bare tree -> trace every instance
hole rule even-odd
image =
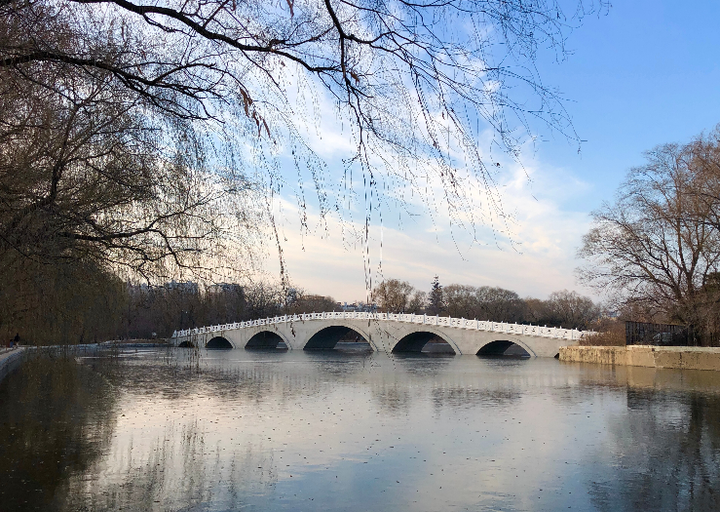
[[[66,62],[34,60],[14,64],[6,60],[0,63],[0,186],[0,248],[4,258],[24,257],[51,264],[61,260],[90,260],[117,271],[123,267],[145,277],[156,275],[170,277],[183,268],[201,269],[208,260],[228,249],[231,239],[242,237],[245,209],[230,206],[249,189],[242,179],[229,180],[207,171],[207,155],[196,130],[187,121],[156,106],[155,101],[133,91],[109,71],[92,67],[87,71]],[[46,22],[31,17],[40,27],[43,44],[68,52],[80,44],[78,30],[84,26],[59,14]],[[0,48],[16,53],[25,19],[16,20],[12,8],[4,5],[0,20],[4,32],[0,39]],[[42,8],[32,1],[20,11]],[[102,58],[111,59],[106,48],[99,48]],[[237,244],[235,251],[242,251],[242,244]]]
[[[306,289],[288,288],[286,295],[286,299],[283,311],[286,314],[295,314],[333,311],[338,308],[338,303],[333,297],[307,293]]]
[[[477,318],[478,308],[476,297],[476,287],[467,285],[451,284],[443,288],[443,296],[445,304],[445,310],[448,316],[459,318]]]
[[[278,285],[259,282],[247,287],[244,294],[246,294],[248,318],[254,319],[272,317],[280,314],[285,303],[283,289]]]
[[[377,187],[379,175],[422,191],[431,176],[441,181],[451,213],[462,209],[474,216],[469,204],[473,183],[486,191],[492,189],[493,173],[477,147],[479,119],[492,126],[505,150],[516,150],[516,124],[528,126],[533,117],[574,136],[558,97],[536,77],[531,63],[539,46],[550,46],[562,55],[564,39],[571,27],[557,3],[488,0],[480,2],[330,1],[279,1],[251,0],[246,2],[154,0],[3,0],[0,4],[0,72],[11,93],[31,88],[29,102],[40,101],[38,109],[20,102],[3,108],[22,117],[9,123],[1,137],[27,141],[43,137],[49,145],[48,170],[68,165],[65,159],[75,146],[98,144],[98,135],[111,134],[104,150],[91,149],[93,174],[75,173],[79,186],[87,185],[119,158],[124,178],[146,187],[108,210],[90,208],[77,216],[81,227],[57,230],[68,238],[115,252],[110,259],[144,269],[163,259],[179,264],[178,254],[209,249],[199,241],[224,239],[222,222],[199,223],[188,237],[166,225],[202,219],[238,187],[219,178],[238,178],[239,145],[253,146],[252,164],[272,174],[273,164],[264,163],[277,143],[287,144],[299,167],[307,167],[317,187],[322,210],[328,208],[321,163],[310,149],[304,124],[306,104],[296,99],[310,93],[313,103],[331,97],[357,148],[348,164],[358,166],[370,187]],[[23,211],[56,201],[55,182],[69,172],[61,171],[48,176],[50,192],[32,200]],[[10,168],[17,169],[19,160],[35,162],[47,155],[14,155]],[[126,215],[110,229],[102,220],[117,216],[120,206]],[[156,194],[164,208],[138,200]],[[84,115],[94,115],[98,111],[101,118],[89,128]],[[16,211],[10,222],[11,231],[24,221]],[[171,179],[144,180],[158,172]],[[572,14],[579,19],[588,12],[581,8]],[[65,116],[53,122],[47,116],[58,117],[58,106]],[[75,132],[66,143],[63,133]],[[501,208],[493,194],[490,204]],[[461,161],[469,162],[463,175]],[[117,124],[102,126],[117,117]],[[90,129],[89,140],[80,135]]]
[[[419,290],[415,290],[412,294],[407,305],[406,310],[408,313],[417,314],[424,314],[426,311],[428,300],[428,295],[426,292]]]
[[[408,282],[395,279],[389,279],[381,282],[373,291],[373,301],[377,303],[381,311],[393,313],[405,313],[411,297],[415,289]]]
[[[524,319],[525,306],[523,301],[515,292],[498,287],[483,286],[479,287],[465,285],[453,284],[443,288],[446,311],[449,316],[504,322],[518,322]]]
[[[486,319],[503,322],[519,322],[523,318],[525,306],[523,301],[516,292],[498,287],[492,287],[484,286],[478,288],[476,292],[477,301],[479,306],[478,319]]]
[[[546,313],[551,320],[550,325],[555,325],[561,327],[579,329],[584,330],[589,328],[591,324],[599,318],[601,311],[599,307],[589,297],[583,296],[574,291],[563,290],[551,293],[546,302]]]
[[[716,220],[720,196],[718,185],[718,131],[707,137],[701,137],[687,145],[669,144],[658,147],[647,153],[647,164],[630,171],[628,178],[619,190],[614,204],[606,204],[593,214],[594,225],[584,238],[580,253],[588,262],[580,270],[580,275],[587,282],[603,289],[615,292],[620,303],[635,303],[652,316],[664,320],[698,325],[703,323],[698,305],[707,298],[708,288],[717,272],[720,255],[720,231]]]

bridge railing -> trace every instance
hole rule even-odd
[[[307,313],[296,315],[285,315],[262,319],[188,329],[174,332],[172,338],[179,338],[201,334],[218,333],[233,330],[292,322],[303,322],[312,320],[335,319],[350,319],[391,321],[466,329],[509,334],[526,335],[568,340],[578,340],[587,336],[592,331],[580,331],[576,329],[567,329],[510,323],[474,320],[459,318],[409,314],[361,312],[353,312],[344,311],[340,312]]]

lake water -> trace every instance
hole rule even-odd
[[[555,360],[483,359],[472,356],[442,357],[388,355],[383,353],[206,351],[174,350],[127,352],[109,358],[78,355],[29,361],[0,384],[0,510],[115,511],[289,511],[604,510],[720,510],[720,375],[712,373],[570,364]]]

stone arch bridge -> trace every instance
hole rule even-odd
[[[559,347],[575,345],[589,333],[576,330],[422,315],[360,312],[326,312],[295,315],[288,315],[258,320],[176,331],[170,340],[174,346],[192,346],[212,348],[276,348],[285,346],[289,349],[332,349],[340,341],[353,332],[368,344],[374,351],[397,352],[421,352],[426,344],[432,340],[440,340],[448,344],[456,354],[501,355],[511,347],[519,346],[532,357],[555,357],[559,352]]]

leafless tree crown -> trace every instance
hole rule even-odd
[[[700,328],[709,322],[717,325],[718,276],[720,258],[720,131],[716,129],[711,133],[686,144],[668,144],[660,146],[647,153],[646,165],[631,170],[626,181],[619,189],[615,202],[606,204],[593,214],[593,226],[584,239],[580,255],[586,259],[586,265],[580,269],[580,276],[588,282],[614,294],[619,303],[644,314],[645,319],[688,323]]]
[[[33,244],[53,243],[53,251],[83,251],[147,274],[160,261],[183,267],[192,256],[231,236],[233,223],[214,214],[248,191],[247,166],[267,178],[275,168],[267,157],[288,152],[313,178],[323,212],[330,207],[322,165],[305,137],[308,107],[332,98],[338,119],[357,148],[345,163],[361,169],[367,187],[377,186],[380,175],[421,191],[423,178],[440,179],[450,212],[469,208],[471,181],[487,192],[492,190],[493,174],[478,146],[479,122],[491,124],[503,149],[516,150],[516,126],[536,117],[572,136],[572,129],[555,92],[542,84],[531,63],[538,48],[548,46],[564,52],[564,39],[574,23],[598,5],[565,14],[556,2],[450,0],[441,2],[310,0],[264,1],[1,0],[0,5],[0,67],[3,116],[0,137],[3,147],[2,235],[5,244],[24,254],[45,252]],[[495,214],[502,216],[496,195],[486,196]],[[242,203],[233,213],[242,225],[247,205]]]

